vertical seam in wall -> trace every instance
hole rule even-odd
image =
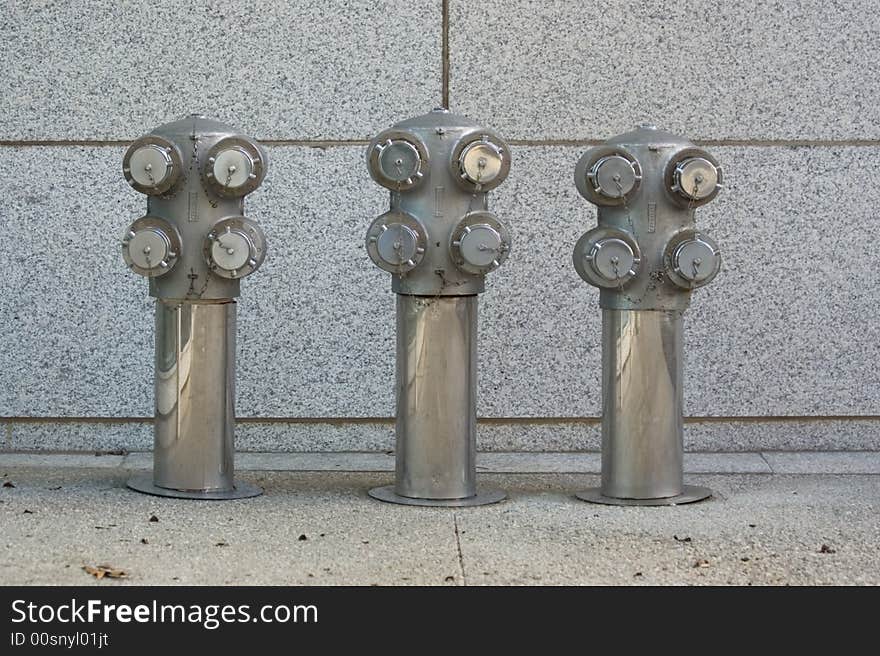
[[[5,445],[7,449],[11,449],[13,444],[13,439],[12,435],[13,429],[13,424],[10,422],[5,424]]]
[[[441,49],[442,64],[441,97],[441,105],[446,108],[449,108],[449,85],[450,79],[449,56],[449,0],[442,0]]]
[[[763,452],[759,452],[759,454],[761,458],[765,463],[770,471],[770,473],[774,474],[776,473],[772,465]]]

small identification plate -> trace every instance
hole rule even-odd
[[[188,218],[189,222],[196,222],[199,220],[198,211],[198,192],[191,192],[189,195],[189,207]]]
[[[434,213],[434,217],[443,217],[443,208],[444,186],[435,186]]]

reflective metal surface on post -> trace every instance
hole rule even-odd
[[[154,473],[150,493],[198,498],[235,498],[254,495],[251,486],[234,485],[234,387],[236,326],[236,302],[181,302],[160,300],[156,301],[156,343]]]
[[[602,483],[599,495],[592,494],[589,500],[600,501],[597,496],[619,500],[631,500],[642,505],[662,500],[663,505],[686,492],[683,482],[682,411],[682,317],[679,311],[640,311],[603,309],[603,366]]]
[[[233,489],[234,373],[236,322],[236,302],[214,303],[169,302],[159,300],[156,304],[155,448],[155,483],[162,487],[183,490],[211,490],[228,491]]]
[[[476,489],[476,413],[478,296],[425,297],[397,294],[396,425],[396,472],[395,485],[370,491],[374,498],[403,504],[461,506],[486,504],[505,499],[504,492]]]
[[[476,412],[476,354],[477,296],[428,297],[397,295],[396,425],[397,473],[395,491],[402,496],[436,499],[455,499],[476,495],[475,456]]]

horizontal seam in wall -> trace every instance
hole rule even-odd
[[[728,147],[735,146],[758,147],[875,147],[880,146],[880,139],[808,140],[723,139],[695,139],[694,144],[709,147]],[[509,144],[515,146],[566,146],[589,147],[604,144],[604,140],[590,139],[539,139],[537,140],[508,140]]]
[[[826,455],[880,454],[878,450],[862,448],[850,449],[771,449],[763,448],[759,451],[751,449],[741,450],[693,450],[685,449],[684,453],[694,455],[753,456],[797,454]],[[152,454],[152,449],[118,449],[110,450],[90,449],[86,450],[68,449],[0,448],[0,455],[90,455],[96,457],[117,457],[124,458],[131,455]],[[275,456],[329,455],[333,456],[344,455],[394,455],[394,450],[379,449],[375,450],[344,450],[306,451],[276,450],[271,451],[259,450],[250,450],[245,448],[236,450],[236,454],[257,454]],[[481,448],[476,452],[480,455],[513,454],[529,456],[551,455],[558,454],[566,456],[577,455],[601,455],[601,449],[545,450],[524,451],[517,449],[487,450]]]
[[[128,147],[133,140],[0,140],[0,147]],[[269,146],[291,146],[317,148],[322,148],[362,146],[369,144],[369,140],[258,140],[261,144]]]
[[[880,421],[880,415],[827,415],[825,416],[692,416],[684,417],[684,423],[781,423],[837,421]],[[394,417],[237,417],[236,421],[245,423],[264,424],[284,423],[293,424],[348,424],[393,423]],[[0,417],[0,423],[44,424],[49,423],[87,423],[104,424],[127,423],[146,423],[154,421],[152,417],[10,417]],[[601,417],[479,417],[478,421],[485,424],[500,424],[534,425],[545,424],[556,425],[576,423],[589,424],[597,424],[601,422]]]
[[[708,147],[742,146],[746,147],[880,147],[880,139],[805,140],[759,140],[737,139],[694,140],[697,145]],[[123,147],[132,144],[131,140],[0,140],[0,147]],[[261,144],[274,147],[304,147],[326,149],[326,148],[364,146],[370,142],[362,139],[318,140],[276,139],[278,140],[259,140]],[[511,146],[553,147],[589,147],[605,143],[598,139],[540,139],[508,140]]]

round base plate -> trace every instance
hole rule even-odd
[[[152,495],[165,497],[204,500],[228,500],[255,497],[263,494],[262,488],[245,482],[237,481],[233,490],[227,491],[195,491],[177,490],[156,486],[153,481],[152,474],[135,477],[126,484],[132,490]]]
[[[369,496],[384,502],[407,505],[437,507],[466,507],[493,504],[506,499],[507,495],[504,491],[492,489],[479,489],[476,496],[459,499],[431,499],[407,497],[399,495],[394,492],[394,486],[386,486],[370,489]]]
[[[682,494],[673,497],[642,499],[628,499],[603,496],[600,488],[592,488],[576,494],[577,498],[588,502],[609,505],[634,506],[655,506],[678,505],[700,501],[712,496],[712,491],[705,487],[685,485]]]

